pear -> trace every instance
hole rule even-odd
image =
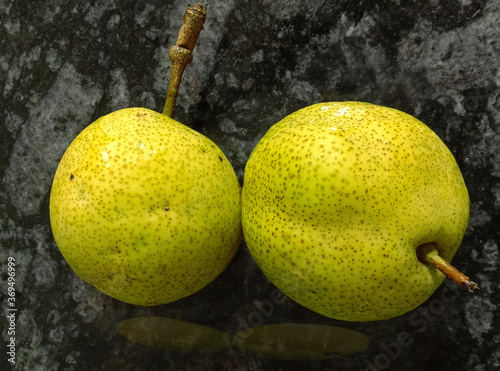
[[[170,48],[169,57],[172,62],[171,77],[163,114],[144,108],[126,108],[101,117],[82,131],[71,144],[60,161],[53,182],[50,198],[50,221],[55,240],[63,256],[77,275],[106,294],[128,303],[146,306],[165,304],[193,294],[207,285],[221,273],[233,257],[242,238],[241,221],[241,190],[233,168],[220,149],[209,139],[173,119],[174,108],[183,71],[193,59],[192,53],[206,17],[205,8],[200,3],[187,7],[176,44]]]
[[[362,102],[332,102],[312,105],[291,114],[273,126],[257,144],[246,165],[242,195],[243,232],[248,247],[257,264],[270,281],[295,301],[324,316],[347,321],[368,321],[389,319],[403,314],[421,305],[438,287],[446,276],[441,271],[454,271],[449,263],[459,247],[468,225],[469,201],[467,189],[457,163],[448,148],[430,128],[415,118],[398,110]],[[470,290],[478,287],[464,275],[449,275]]]
[[[128,303],[139,305],[158,305],[177,300],[199,291],[219,275],[234,255],[242,238],[240,187],[233,168],[223,153],[211,140],[167,116],[145,108],[126,108],[103,116],[83,130],[71,144],[60,161],[53,182],[50,198],[50,218],[54,238],[63,256],[77,275],[106,294]]]

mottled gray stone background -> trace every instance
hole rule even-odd
[[[7,307],[7,257],[16,258],[17,319],[16,324],[16,367],[10,367],[4,357],[7,349],[6,318],[0,318],[2,341],[0,370],[249,370],[270,369],[355,370],[500,370],[500,303],[498,246],[500,242],[500,157],[499,0],[333,0],[228,0],[221,2],[206,0],[208,17],[195,51],[195,59],[186,71],[180,91],[176,118],[214,140],[229,158],[242,182],[245,162],[258,140],[272,124],[301,107],[322,101],[359,100],[390,106],[414,115],[434,129],[453,152],[463,172],[471,197],[470,227],[453,263],[479,283],[480,290],[473,294],[452,291],[444,284],[426,304],[409,314],[388,321],[354,324],[331,320],[311,312],[288,300],[260,318],[255,314],[258,303],[269,299],[274,289],[253,262],[244,243],[226,271],[202,291],[178,302],[151,308],[136,307],[112,300],[78,278],[63,260],[52,237],[48,212],[50,185],[62,154],[79,132],[98,117],[122,107],[139,106],[162,110],[170,73],[168,50],[174,43],[188,2],[168,0],[133,1],[1,0],[0,5],[0,245],[1,298],[2,314]],[[114,326],[123,319],[141,315],[174,316],[182,307],[185,320],[215,327],[231,335],[251,323],[314,322],[358,329],[372,339],[369,349],[348,358],[306,363],[267,360],[232,351],[207,355],[170,353],[133,344],[117,334]],[[393,344],[404,331],[410,333],[411,344],[397,347]]]

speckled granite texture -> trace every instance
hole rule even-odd
[[[399,1],[387,0],[302,0],[205,1],[208,17],[195,51],[195,61],[186,69],[178,100],[176,119],[207,135],[223,149],[242,182],[244,165],[255,144],[272,124],[301,107],[322,101],[359,100],[390,106],[414,115],[434,129],[453,152],[463,172],[471,197],[470,227],[453,263],[476,280],[481,289],[474,294],[454,293],[445,283],[425,305],[406,315],[383,322],[348,324],[317,315],[288,300],[274,308],[260,323],[311,322],[354,328],[372,339],[369,349],[344,359],[304,363],[267,360],[232,351],[215,354],[180,354],[151,349],[127,341],[116,333],[116,324],[123,319],[141,315],[175,316],[178,309],[184,309],[184,320],[209,325],[230,334],[247,325],[259,302],[269,299],[274,289],[253,262],[244,243],[228,268],[210,285],[191,297],[163,306],[148,308],[131,306],[109,298],[75,276],[61,256],[51,234],[48,211],[50,187],[58,162],[68,145],[82,129],[102,115],[123,107],[141,106],[161,111],[169,78],[168,50],[175,42],[187,1],[141,1],[119,0],[102,2],[43,0],[37,2],[0,0],[0,110],[0,258],[2,314],[7,312],[8,256],[16,260],[16,366],[10,366],[2,356],[0,370],[251,370],[270,369],[353,370],[500,370],[499,264],[500,222],[500,113],[499,44],[500,4],[497,0]],[[3,355],[8,351],[8,322],[4,315],[0,321]],[[400,333],[410,333],[403,345],[396,346]]]

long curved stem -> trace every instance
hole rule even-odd
[[[172,119],[174,116],[175,106],[182,75],[186,67],[193,59],[193,51],[206,18],[206,12],[202,4],[198,4],[191,6],[186,10],[176,44],[169,51],[169,58],[172,63],[171,75],[165,103],[163,113]]]

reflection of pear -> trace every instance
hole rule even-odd
[[[205,353],[223,351],[226,347],[223,333],[217,329],[180,320],[162,317],[147,317],[137,317],[124,320],[117,325],[117,330],[120,335],[130,341],[150,347],[172,351],[187,353]]]
[[[267,325],[251,328],[238,332],[233,339],[233,346],[241,351],[262,357],[285,360],[317,360],[335,358],[343,358],[340,356],[360,352],[368,347],[369,339],[361,333],[350,329],[323,325],[285,323]]]

